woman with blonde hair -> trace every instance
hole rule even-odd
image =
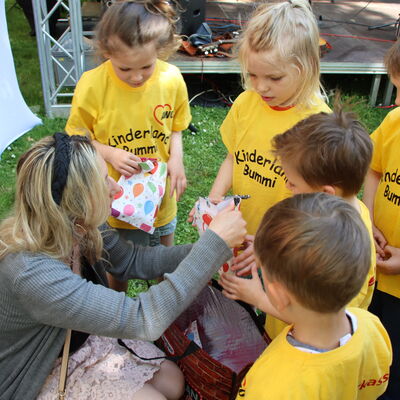
[[[214,220],[209,229],[196,244],[171,247],[144,248],[123,240],[116,231],[103,224],[110,212],[111,201],[119,186],[108,175],[105,162],[96,152],[89,139],[78,135],[71,137],[63,133],[57,133],[38,142],[20,158],[17,168],[16,197],[13,213],[0,224],[0,299],[2,306],[0,313],[0,399],[52,399],[56,397],[64,344],[68,329],[72,329],[66,390],[66,399],[90,398],[99,399],[112,397],[119,399],[179,399],[183,392],[183,375],[174,363],[165,360],[161,351],[148,341],[156,340],[174,320],[192,301],[222,263],[232,256],[229,248],[241,243],[245,234],[245,223],[233,206]],[[121,280],[133,278],[150,279],[164,275],[164,281],[132,299],[107,287],[106,271]],[[119,345],[116,338],[122,338],[129,350]]]

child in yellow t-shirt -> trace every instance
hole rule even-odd
[[[176,67],[163,61],[176,50],[180,42],[174,27],[175,13],[170,3],[166,1],[147,1],[116,2],[109,7],[98,24],[95,42],[100,54],[108,60],[98,67],[83,74],[76,87],[73,99],[71,113],[66,126],[66,131],[70,134],[81,134],[86,131],[90,132],[95,147],[107,162],[110,176],[117,180],[122,175],[129,176],[140,171],[138,164],[141,157],[156,158],[167,163],[168,176],[166,190],[155,222],[156,230],[152,236],[110,216],[109,223],[112,227],[117,228],[124,237],[140,244],[148,245],[155,240],[156,244],[172,245],[176,223],[177,201],[186,188],[186,180],[183,162],[181,131],[187,128],[191,118],[186,86],[181,74]],[[113,289],[126,290],[126,284],[111,280]]]
[[[271,152],[270,142],[273,136],[286,130],[309,115],[323,111],[329,112],[329,108],[322,99],[320,92],[319,47],[319,36],[317,23],[307,0],[294,0],[290,2],[270,3],[259,6],[248,23],[239,43],[239,60],[246,89],[235,101],[221,127],[221,135],[228,153],[220,168],[209,195],[210,200],[218,204],[230,189],[236,194],[251,195],[249,199],[241,203],[241,210],[246,221],[249,234],[254,235],[264,212],[275,203],[291,194],[285,187],[283,170]],[[247,272],[249,268],[243,269],[243,265],[250,265],[252,245],[235,259],[236,268],[241,269],[240,274]]]
[[[284,320],[293,321],[292,325],[285,328],[256,361],[243,380],[236,399],[279,400],[338,400],[351,399],[370,400],[378,398],[385,390],[389,377],[389,368],[391,361],[391,347],[388,335],[377,317],[365,310],[358,308],[346,309],[346,305],[360,292],[370,267],[370,238],[364,223],[355,207],[338,197],[321,193],[295,195],[282,201],[269,209],[262,220],[254,241],[254,249],[257,261],[261,267],[266,295],[261,300],[269,303],[271,311]]]
[[[315,114],[300,122],[284,133],[274,137],[272,144],[274,152],[281,164],[285,173],[287,186],[293,194],[319,192],[323,192],[341,197],[354,207],[360,214],[368,230],[370,236],[371,256],[369,272],[359,293],[351,301],[349,306],[367,309],[371,301],[375,282],[375,269],[376,261],[370,216],[367,208],[357,197],[368,169],[372,154],[372,143],[367,132],[353,114],[338,110],[334,113],[325,113]],[[262,290],[258,276],[255,272],[251,281],[232,276],[225,276],[220,279],[224,287],[227,283],[237,282],[237,290],[228,291],[227,295],[236,298],[255,304],[255,298],[259,298]],[[266,331],[273,340],[287,324],[267,315],[266,324]]]
[[[389,113],[379,127],[371,135],[374,146],[372,161],[366,180],[363,199],[370,211],[372,217],[374,236],[376,242],[377,258],[377,285],[371,305],[370,310],[379,317],[387,330],[392,341],[393,349],[393,363],[391,369],[391,378],[387,391],[382,399],[400,399],[400,261],[400,111],[399,107]],[[385,63],[390,79],[397,90],[396,105],[400,106],[400,40],[398,40],[387,53]]]

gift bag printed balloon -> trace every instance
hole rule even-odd
[[[112,205],[112,216],[128,223],[148,233],[153,233],[155,228],[154,223],[165,192],[167,173],[167,163],[152,159],[142,159],[141,165],[141,172],[129,177],[121,176],[118,183],[122,189],[115,195]]]
[[[234,201],[236,207],[240,207],[240,203],[241,199],[239,196],[227,196],[224,200],[217,204],[213,204],[207,197],[200,197],[195,204],[195,212],[193,218],[193,225],[197,227],[200,235],[206,230],[216,215]],[[230,268],[232,264],[232,258],[225,263],[221,267],[218,272],[221,274],[225,272],[234,273]],[[232,249],[234,256],[237,256],[239,249],[237,248]]]

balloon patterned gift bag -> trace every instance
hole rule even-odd
[[[111,215],[116,218],[132,225],[148,233],[152,234],[155,230],[154,223],[165,192],[167,173],[167,163],[153,159],[143,158],[139,164],[141,167],[141,172],[128,177],[122,175],[118,182],[122,190],[116,194],[113,201]]]
[[[193,217],[193,225],[197,227],[200,235],[206,230],[213,219],[218,213],[224,209],[234,201],[235,207],[240,209],[240,204],[242,199],[249,198],[246,196],[242,196],[237,195],[233,196],[227,196],[224,200],[217,204],[213,204],[207,197],[200,197],[196,202],[194,207],[195,211]],[[219,272],[220,274],[225,272],[234,273],[230,268],[232,264],[232,259],[230,259],[220,268]],[[233,255],[235,258],[238,255],[239,251],[243,250],[243,247],[236,247],[232,249]]]

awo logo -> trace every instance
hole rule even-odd
[[[364,380],[358,385],[358,389],[361,390],[367,387],[374,386],[379,386],[388,381],[389,377],[389,373],[387,373],[378,379],[373,379],[367,380],[369,381]]]
[[[172,107],[168,104],[160,105],[162,104],[158,105],[154,108],[153,115],[155,119],[159,124],[163,126],[164,124],[164,120],[169,118],[173,118],[174,114],[174,110],[172,110]]]

